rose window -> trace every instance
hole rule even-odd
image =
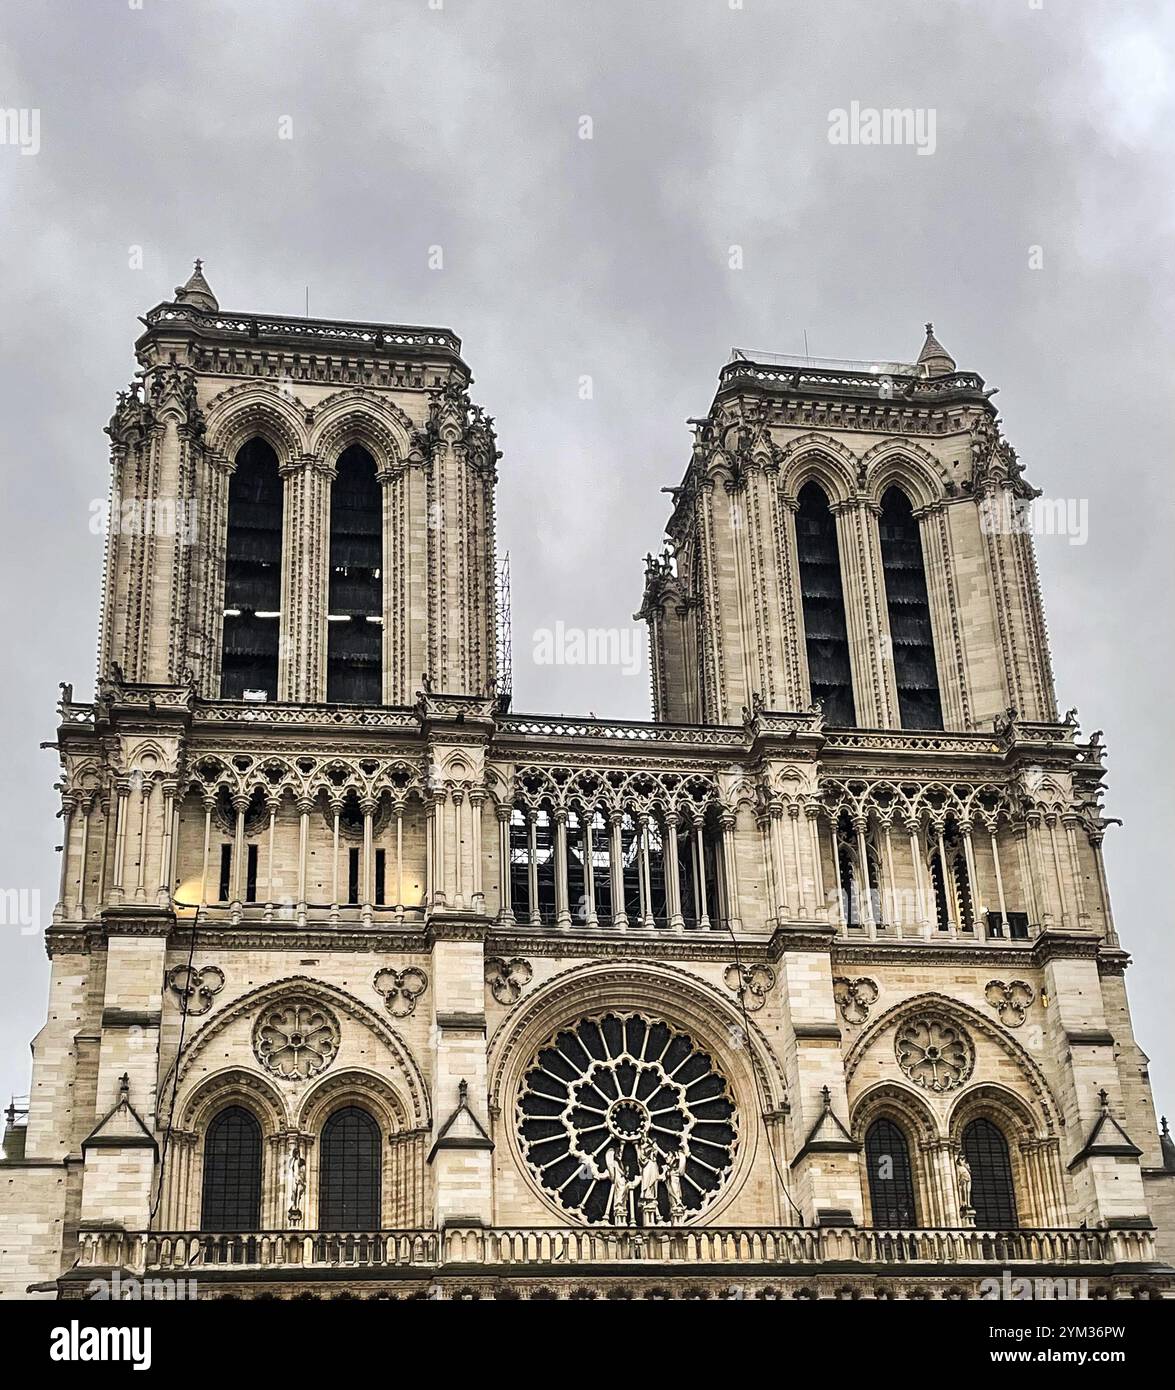
[[[727,1080],[691,1038],[662,1021],[637,1014],[610,1013],[562,1028],[539,1051],[524,1077],[518,1102],[518,1130],[526,1160],[548,1194],[569,1212],[586,1221],[623,1225],[677,1224],[706,1209],[730,1173],[737,1141],[735,1108]]]
[[[898,1030],[895,1041],[895,1053],[901,1069],[915,1084],[934,1092],[947,1092],[963,1084],[971,1074],[974,1063],[974,1048],[965,1030],[935,1016],[921,1015],[907,1020]]]
[[[263,1009],[253,1029],[253,1047],[259,1062],[271,1073],[283,1080],[303,1080],[313,1077],[330,1065],[336,1055],[340,1040],[339,1024],[331,1012],[316,1002],[305,999],[294,999]]]

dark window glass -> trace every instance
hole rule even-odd
[[[537,873],[536,880],[538,910],[543,922],[554,922],[556,913],[555,860],[555,833],[553,820],[549,811],[542,809],[536,814],[535,831]]]
[[[962,1141],[963,1154],[971,1169],[972,1197],[976,1228],[989,1230],[1009,1229],[1017,1227],[1017,1214],[1008,1146],[1004,1135],[994,1123],[984,1117],[971,1122],[963,1132]]]
[[[255,843],[247,845],[246,892],[245,901],[252,903],[257,901],[258,847]]]
[[[359,904],[359,860],[360,852],[358,848],[350,848],[348,852],[348,904]]]
[[[899,488],[889,488],[883,496],[879,533],[901,727],[915,729],[942,729],[943,723],[920,531],[909,500]]]
[[[203,1230],[213,1232],[256,1231],[260,1223],[261,1164],[261,1129],[255,1117],[242,1107],[230,1106],[217,1114],[210,1124],[205,1138],[201,1226]]]
[[[886,1229],[907,1228],[916,1225],[912,1175],[907,1141],[901,1129],[887,1117],[874,1122],[866,1133],[865,1146],[873,1227]]]
[[[511,814],[509,832],[510,854],[510,882],[512,911],[518,921],[528,921],[530,913],[528,833],[526,819],[520,810],[514,809]]]
[[[386,896],[386,853],[384,849],[378,847],[375,851],[375,888],[374,901],[376,906],[385,906]]]
[[[246,691],[263,691],[269,700],[276,700],[280,622],[283,506],[283,487],[275,452],[264,440],[254,439],[240,449],[229,485],[222,662],[222,696],[240,700]]]
[[[821,700],[826,723],[834,727],[855,727],[856,719],[836,524],[826,496],[817,484],[810,483],[800,490],[796,520],[797,548],[811,698]]]
[[[219,901],[228,901],[230,897],[231,885],[232,851],[232,844],[222,844],[221,849],[219,883]]]
[[[382,495],[373,458],[360,446],[352,445],[340,456],[331,490],[329,570],[327,698],[328,702],[379,704],[382,697],[382,628],[383,606],[382,554]]]
[[[322,1133],[319,1205],[319,1227],[331,1231],[367,1231],[380,1229],[380,1187],[381,1141],[378,1127],[369,1112],[350,1106],[333,1112]]]

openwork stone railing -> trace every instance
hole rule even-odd
[[[681,725],[631,721],[625,722],[584,720],[567,717],[520,715],[503,716],[496,724],[499,738],[527,736],[566,738],[578,740],[598,740],[616,743],[662,743],[731,748],[742,748],[746,742],[746,733],[740,728],[728,726]]]
[[[722,1228],[627,1230],[555,1227],[385,1231],[359,1234],[296,1231],[228,1234],[90,1231],[79,1234],[80,1267],[115,1266],[140,1270],[241,1269],[390,1268],[541,1267],[685,1265],[857,1265],[878,1267],[1036,1264],[1075,1266],[1145,1264],[1156,1260],[1153,1237],[1149,1231],[1050,1229],[983,1231],[967,1228],[888,1231],[856,1228]]]
[[[461,348],[460,339],[448,330],[421,327],[291,318],[279,316],[252,316],[200,310],[192,306],[160,305],[146,315],[147,326],[155,327],[186,323],[222,334],[244,337],[282,337],[395,349],[442,349],[457,354]]]

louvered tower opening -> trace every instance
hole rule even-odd
[[[836,525],[826,496],[817,483],[809,483],[800,491],[796,519],[797,548],[811,698],[822,702],[825,722],[834,727],[855,727],[857,723],[854,699]]]
[[[920,531],[909,500],[899,488],[889,488],[883,496],[879,530],[901,727],[913,729],[942,729],[943,723]]]
[[[373,458],[360,446],[352,445],[340,456],[331,492],[328,615],[327,702],[336,703],[380,704],[382,697],[382,632],[383,610],[382,566],[382,496]]]
[[[276,454],[266,441],[254,438],[240,449],[229,485],[221,691],[224,698],[241,700],[247,693],[271,700],[277,696],[281,593],[283,491]]]

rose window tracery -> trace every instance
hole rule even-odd
[[[937,1015],[917,1015],[905,1021],[898,1029],[895,1039],[895,1053],[899,1066],[911,1081],[929,1091],[941,1093],[956,1089],[968,1079],[974,1066],[974,1049],[968,1034],[960,1027]]]
[[[736,1112],[729,1085],[712,1058],[686,1034],[659,1019],[640,1014],[611,1012],[562,1027],[537,1053],[523,1079],[517,1110],[518,1131],[526,1160],[545,1191],[566,1210],[585,1221],[625,1225],[677,1224],[706,1209],[729,1176],[738,1142]]]
[[[337,1054],[341,1036],[338,1022],[333,1013],[314,1000],[299,998],[266,1007],[258,1017],[253,1032],[253,1047],[258,1060],[265,1069],[282,1080],[306,1080],[325,1070]]]

